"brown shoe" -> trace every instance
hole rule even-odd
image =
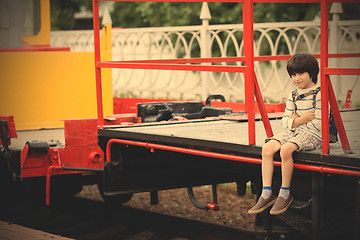
[[[273,215],[277,215],[282,213],[286,211],[292,202],[293,200],[293,198],[291,194],[287,199],[285,199],[279,196],[276,200],[274,205],[270,211],[270,214]]]
[[[248,210],[248,214],[255,214],[259,213],[263,211],[267,208],[274,204],[276,198],[275,197],[272,193],[271,196],[269,198],[265,199],[262,197],[261,196],[255,206]]]

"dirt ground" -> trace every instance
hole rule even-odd
[[[218,185],[217,191],[218,195],[218,200],[220,211],[206,211],[198,209],[190,202],[187,192],[185,188],[160,191],[158,195],[159,203],[156,205],[150,205],[150,193],[136,193],[129,202],[123,205],[127,206],[154,211],[183,217],[236,227],[253,231],[255,218],[247,213],[248,209],[255,204],[255,195],[251,194],[250,190],[248,189],[245,196],[238,196],[235,183],[228,183],[226,184]],[[212,195],[211,186],[203,186],[201,187],[195,187],[193,190],[196,197],[200,203],[205,204],[212,202]],[[78,194],[81,197],[91,198],[102,201],[96,186],[92,185],[93,186],[85,186],[82,192]]]

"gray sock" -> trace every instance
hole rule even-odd
[[[261,197],[263,197],[265,199],[269,198],[271,196],[272,192],[272,188],[270,187],[263,187]]]
[[[289,197],[290,193],[290,187],[281,187],[279,192],[279,196],[280,196],[285,199],[287,199]]]

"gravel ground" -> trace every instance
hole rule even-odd
[[[255,219],[253,215],[247,214],[247,210],[253,205],[255,204],[255,195],[252,195],[249,189],[245,196],[238,196],[235,183],[229,183],[227,184],[218,185],[218,200],[220,208],[220,211],[204,211],[196,208],[190,201],[187,194],[187,190],[185,188],[159,191],[159,203],[156,205],[150,205],[150,196],[149,192],[141,193],[136,193],[129,202],[123,205],[147,210],[189,218],[199,220],[236,227],[253,231]],[[213,201],[212,200],[211,186],[202,186],[193,188],[196,197],[199,202],[206,204]],[[84,186],[83,191],[77,195],[81,197],[93,199],[101,202],[102,200],[95,184],[90,186]]]

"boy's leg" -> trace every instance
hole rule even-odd
[[[282,164],[281,168],[282,174],[282,185],[280,190],[279,195],[273,207],[270,211],[270,214],[275,215],[280,214],[286,211],[290,205],[293,200],[292,196],[290,194],[290,187],[294,164],[293,166],[293,159],[292,155],[294,151],[298,150],[299,148],[297,144],[291,142],[287,142],[281,146],[280,153]]]
[[[293,161],[293,152],[294,152],[299,149],[298,145],[289,141],[281,146],[280,153],[282,163],[281,167],[282,175],[282,186],[285,187],[290,187],[293,170],[294,166]]]
[[[273,170],[274,168],[273,161],[273,157],[276,152],[280,149],[281,145],[279,141],[275,140],[271,140],[265,144],[262,149],[262,180],[263,186],[267,187],[272,185]]]
[[[248,210],[248,214],[255,214],[259,213],[263,211],[267,208],[274,204],[275,200],[275,197],[272,192],[271,188],[272,182],[273,168],[273,155],[279,150],[281,146],[280,142],[275,140],[271,140],[263,146],[262,151],[262,174],[263,186],[262,193],[258,201],[255,206]]]

